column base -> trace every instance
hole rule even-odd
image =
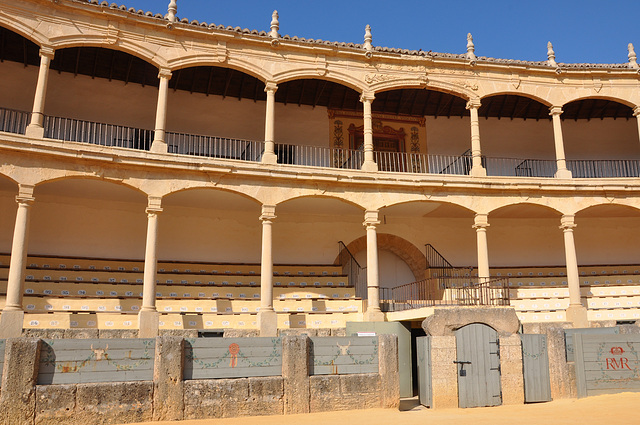
[[[485,177],[487,176],[486,169],[483,167],[472,167],[470,171],[470,176],[475,177]]]
[[[372,161],[365,161],[362,166],[361,169],[362,171],[371,172],[377,172],[378,170],[378,168],[377,163],[376,163]]]
[[[159,313],[156,311],[140,311],[138,315],[138,327],[139,331],[138,338],[156,338],[159,334]]]
[[[150,148],[150,152],[155,153],[164,153],[164,154],[168,153],[168,146],[166,142],[164,141],[158,140],[154,140]]]
[[[41,126],[30,124],[26,127],[25,135],[28,137],[41,139],[44,138],[44,128]]]
[[[555,173],[554,177],[557,178],[571,179],[572,178],[572,174],[570,170],[566,169],[560,169]]]
[[[24,316],[24,311],[20,310],[11,310],[7,311],[2,311],[2,314],[0,318],[0,339],[17,338],[22,336]]]
[[[258,312],[258,323],[261,337],[277,337],[277,313],[273,310],[262,310]]]
[[[587,317],[587,308],[581,305],[570,305],[566,311],[566,318],[567,322],[571,322],[574,328],[587,328],[591,326]]]
[[[265,152],[262,156],[261,163],[268,164],[277,164],[277,156],[275,153]]]
[[[381,310],[377,309],[375,310],[367,310],[364,314],[364,321],[369,322],[381,322],[385,321],[385,315]]]

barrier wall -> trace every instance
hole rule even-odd
[[[184,338],[176,336],[162,336],[155,339],[54,339],[20,338],[0,340],[0,349],[5,351],[0,394],[0,424],[72,424],[83,423],[102,424],[152,421],[302,413],[318,411],[381,407],[397,407],[399,403],[399,387],[397,339],[394,335],[381,335],[377,337],[309,337],[304,335],[273,338]]]

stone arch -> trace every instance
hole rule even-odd
[[[567,105],[571,103],[576,102],[587,100],[605,100],[621,104],[630,108],[633,109],[638,106],[637,104],[628,99],[625,99],[618,97],[606,95],[588,95],[584,96],[578,96],[567,99],[564,103],[560,106],[564,108]]]
[[[382,233],[377,233],[377,244],[379,250],[385,250],[391,252],[399,257],[408,265],[417,281],[425,279],[425,269],[427,268],[426,257],[415,245],[403,238],[392,234]],[[362,236],[347,245],[347,249],[353,254],[366,249],[366,236]],[[334,264],[339,264],[340,255],[334,260]]]
[[[499,91],[488,93],[480,97],[481,104],[484,99],[497,96],[506,95],[517,96],[527,98],[542,104],[548,107],[554,106],[552,102],[548,100],[528,92],[522,91],[501,90]]]
[[[298,68],[298,69],[287,71],[274,75],[274,80],[278,85],[290,81],[304,79],[316,79],[329,81],[349,88],[359,93],[361,93],[366,90],[366,86],[359,80],[350,75],[335,71],[330,71],[322,75],[319,75],[317,68]]]
[[[212,54],[190,53],[190,54],[171,59],[167,61],[167,65],[173,72],[182,69],[196,67],[211,67],[232,69],[253,77],[263,82],[271,81],[274,78],[260,66],[240,59],[236,59],[220,62],[218,54]]]
[[[32,42],[40,47],[47,45],[49,40],[45,35],[35,28],[18,21],[11,19],[10,15],[4,14],[0,14],[0,26],[19,35]]]
[[[101,182],[116,185],[130,190],[147,198],[149,194],[140,188],[125,182],[120,179],[111,178],[107,178],[99,176],[89,175],[73,175],[59,176],[40,181],[35,186],[36,191],[43,186],[54,183],[66,180],[85,180],[95,182]]]
[[[517,333],[520,326],[520,322],[513,307],[493,307],[451,308],[437,308],[432,315],[426,318],[422,323],[422,327],[427,335],[436,336],[454,336],[456,330],[468,325],[476,323],[486,325],[497,331],[501,335],[509,335]]]

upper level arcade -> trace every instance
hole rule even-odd
[[[557,64],[552,56],[545,62],[504,61],[475,57],[472,49],[465,55],[449,55],[373,47],[369,29],[363,46],[279,36],[277,25],[268,33],[182,21],[97,2],[64,1],[43,5],[34,0],[16,3],[8,0],[0,2],[8,11],[0,21],[0,130],[39,140],[65,141],[93,145],[156,152],[168,159],[181,155],[275,165],[363,170],[367,172],[521,178],[588,178],[639,177],[640,171],[639,104],[637,62],[631,45],[628,64],[581,67]]]

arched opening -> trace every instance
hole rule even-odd
[[[431,277],[442,276],[440,268],[448,267],[468,270],[477,264],[474,234],[472,227],[474,213],[466,208],[448,202],[426,201],[412,201],[380,208],[380,219],[381,223],[378,227],[378,233],[392,235],[397,238],[395,246],[391,251],[406,262],[406,267],[412,271],[412,275],[405,274],[405,279],[386,284],[381,279],[380,284],[389,287],[396,286]],[[385,265],[380,261],[381,276]],[[389,261],[388,266],[393,270],[394,264]],[[417,249],[421,256],[412,253]]]
[[[480,128],[482,152],[487,175],[498,176],[553,177],[556,171],[553,129],[548,106],[533,98],[512,94],[499,94],[483,98],[478,113],[480,120]]]
[[[82,46],[63,48],[56,51],[50,67],[45,106],[45,137],[56,139],[145,150],[149,148],[152,141],[158,90],[158,68],[138,57],[125,52],[101,47]]]
[[[577,226],[574,231],[575,237],[577,259],[580,266],[597,265],[635,265],[634,271],[640,268],[640,252],[637,242],[640,238],[640,210],[628,206],[612,204],[604,204],[590,207],[576,213],[575,220]]]
[[[23,134],[28,124],[29,116],[33,103],[38,74],[39,58],[39,46],[22,36],[8,29],[0,27],[0,90],[2,97],[0,104],[0,131],[4,131]]]
[[[144,260],[146,229],[146,213],[147,197],[140,192],[129,187],[105,180],[76,178],[68,178],[38,185],[34,191],[35,201],[33,205],[29,238],[29,255],[50,255],[74,257],[129,259]]]
[[[587,98],[573,101],[563,106],[562,125],[566,157],[568,161],[567,166],[572,172],[574,178],[587,177],[636,177],[640,175],[640,144],[638,136],[638,124],[632,108],[615,100],[594,98]]]
[[[238,193],[210,188],[195,188],[169,194],[162,199],[163,211],[159,218],[159,234],[158,257],[160,261],[183,261],[221,263],[247,263],[256,264],[260,262],[261,230],[259,218],[260,214],[260,207],[259,203]]]
[[[564,246],[561,231],[557,229],[560,224],[561,213],[548,207],[529,203],[520,203],[502,207],[490,212],[488,218],[490,226],[487,231],[489,250],[489,259],[492,270],[491,274],[503,276],[507,273],[501,272],[500,268],[547,266],[564,266],[565,262]]]

